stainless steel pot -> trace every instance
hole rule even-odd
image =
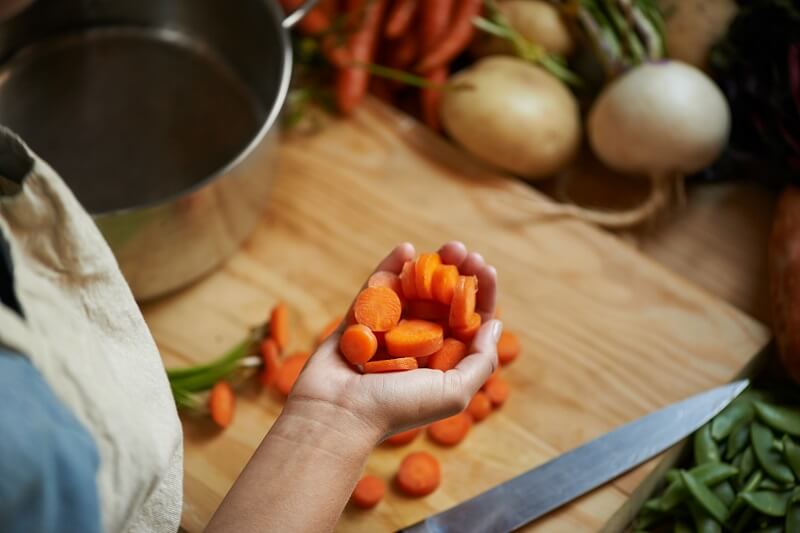
[[[136,297],[142,301],[172,291],[211,271],[236,250],[258,222],[266,203],[275,168],[276,122],[288,90],[293,58],[288,30],[316,2],[310,1],[286,18],[273,0],[39,0],[0,26],[0,122],[16,132],[65,179],[106,236]]]

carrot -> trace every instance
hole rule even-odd
[[[401,36],[409,27],[418,5],[418,0],[397,0],[394,4],[388,15],[386,26],[384,30],[384,35],[389,38],[393,39]]]
[[[412,357],[401,357],[403,358],[398,358],[376,361],[369,361],[364,364],[364,373],[380,373],[413,370],[418,368],[417,360]]]
[[[297,352],[284,360],[276,379],[275,383],[276,387],[284,396],[288,396],[292,389],[302,370],[311,355],[305,352]]]
[[[503,331],[497,345],[497,351],[499,363],[502,365],[506,365],[512,362],[519,354],[521,349],[518,337],[513,333],[509,331]]]
[[[418,497],[425,496],[433,492],[439,486],[441,475],[439,462],[429,452],[419,451],[407,455],[402,461],[399,467],[396,477],[397,487],[405,494],[412,497]]]
[[[481,325],[481,316],[477,313],[473,313],[467,326],[459,328],[452,328],[451,331],[452,336],[468,345],[470,345]]]
[[[408,318],[427,320],[436,322],[447,321],[449,316],[449,307],[438,302],[425,300],[413,300],[408,303],[408,309],[407,314]]]
[[[226,381],[218,381],[213,387],[209,396],[209,407],[212,419],[219,427],[224,428],[228,427],[233,419],[235,404],[235,396],[230,384]]]
[[[263,363],[263,369],[260,376],[262,384],[265,386],[271,386],[275,381],[280,368],[279,348],[273,338],[267,338],[260,344],[260,351]]]
[[[467,47],[475,33],[475,28],[472,20],[481,13],[482,0],[461,0],[458,4],[458,8],[454,15],[449,29],[443,37],[437,40],[435,45],[424,55],[417,68],[421,72],[429,72],[448,64]]]
[[[440,117],[440,107],[442,96],[442,92],[441,88],[433,87],[423,88],[420,93],[423,120],[428,127],[435,131],[441,130]],[[425,73],[424,77],[428,81],[439,86],[445,85],[449,72],[446,64],[435,68]]]
[[[402,285],[399,276],[393,272],[385,271],[378,271],[371,275],[367,283],[367,287],[386,287],[391,289],[402,299],[403,294]]]
[[[415,265],[415,261],[407,261],[403,266],[402,270],[399,276],[404,297],[408,300],[416,299],[416,288]]]
[[[337,330],[341,323],[343,317],[339,316],[333,319],[324,327],[320,333],[317,338],[317,342],[321,343]]]
[[[363,364],[370,360],[375,354],[378,347],[378,343],[374,333],[366,326],[359,324],[355,324],[346,328],[341,337],[339,346],[342,353],[349,362],[353,364]]]
[[[270,335],[276,343],[280,351],[282,351],[287,347],[289,336],[288,309],[284,302],[280,302],[272,309],[269,323]]]
[[[305,15],[298,24],[298,28],[304,33],[310,35],[315,35],[326,31],[330,28],[332,12],[328,10],[330,2],[320,2],[320,4]],[[304,0],[279,0],[286,13],[292,12],[298,8],[303,4]]]
[[[452,11],[454,0],[437,0],[423,2],[423,7],[421,11],[421,46],[424,52],[429,52],[441,37],[446,33]]]
[[[367,287],[361,291],[357,297],[353,307],[355,319],[358,323],[366,326],[370,329],[377,332],[390,330],[398,324],[402,313],[402,305],[396,292],[386,287]]]
[[[506,400],[509,394],[510,390],[507,382],[498,375],[492,378],[486,383],[484,391],[489,398],[492,404],[495,408],[500,407]]]
[[[438,324],[420,320],[405,320],[400,322],[398,326],[386,333],[385,340],[388,353],[394,357],[421,357],[433,354],[443,346],[443,328]]]
[[[487,387],[491,382],[499,377],[499,369],[496,369],[487,379],[483,385],[481,386],[481,390],[485,392],[485,391]]]
[[[385,484],[380,478],[370,475],[366,475],[359,480],[351,496],[351,502],[355,505],[363,509],[369,509],[375,507],[382,499],[385,493]]]
[[[433,298],[432,291],[432,282],[433,276],[438,266],[441,265],[441,259],[437,253],[422,254],[417,258],[415,268],[415,279],[416,295],[418,299],[424,299],[429,300]]]
[[[408,444],[415,440],[421,431],[421,428],[413,428],[413,429],[399,433],[387,438],[385,442],[391,445],[396,446],[400,446]]]
[[[351,114],[363,98],[367,91],[370,75],[365,65],[372,62],[376,47],[380,23],[386,3],[385,0],[348,0],[347,4],[349,12],[361,15],[360,24],[350,36],[348,40],[347,49],[352,63],[344,68],[339,69],[337,77],[337,103],[341,112],[346,115]]]
[[[462,412],[453,416],[433,423],[429,426],[427,431],[430,438],[435,442],[444,446],[453,446],[461,442],[466,436],[472,424],[472,420],[469,414]]]
[[[429,368],[445,371],[452,369],[467,355],[467,346],[462,342],[453,338],[449,338],[444,340],[443,346],[438,351],[431,355],[428,365]]]
[[[417,57],[418,49],[418,44],[416,35],[409,31],[395,42],[391,43],[391,47],[388,52],[386,60],[388,66],[397,69],[404,69],[411,65]]]
[[[427,368],[429,363],[430,357],[431,356],[426,356],[422,357],[417,357],[418,368]]]
[[[466,412],[472,417],[474,421],[478,422],[488,417],[492,410],[492,404],[487,394],[480,391],[474,395],[467,408]]]
[[[477,278],[473,276],[459,276],[451,303],[451,310],[449,320],[450,326],[456,328],[462,328],[468,326],[474,320],[472,316],[475,312],[477,285]]]
[[[432,291],[434,299],[443,304],[450,305],[459,275],[458,268],[453,265],[440,265],[436,270],[433,276],[432,283]]]

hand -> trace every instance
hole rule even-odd
[[[476,307],[483,321],[471,348],[472,353],[466,357],[453,369],[446,372],[430,369],[381,374],[361,374],[344,360],[338,350],[339,340],[345,324],[320,345],[301,374],[287,402],[287,411],[303,411],[305,417],[316,411],[329,418],[332,411],[345,412],[348,418],[357,420],[376,442],[394,433],[429,423],[462,411],[476,392],[497,367],[496,345],[502,330],[502,324],[494,318],[496,291],[496,270],[486,264],[481,254],[469,252],[461,242],[450,242],[438,250],[443,263],[457,265],[461,274],[477,276],[479,288]],[[403,244],[396,247],[375,269],[400,273],[405,262],[416,257],[412,244]]]

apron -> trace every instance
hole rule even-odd
[[[104,532],[174,532],[179,528],[182,500],[182,430],[159,353],[111,251],[96,226],[58,175],[8,130],[0,127],[0,233],[9,246],[15,293],[23,316],[0,304],[0,344],[28,357],[63,403],[93,436],[101,461],[96,478]]]

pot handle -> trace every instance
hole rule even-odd
[[[319,0],[306,0],[302,5],[287,15],[284,19],[282,23],[283,28],[287,30],[291,29],[295,25],[311,10],[314,8],[318,1]]]

